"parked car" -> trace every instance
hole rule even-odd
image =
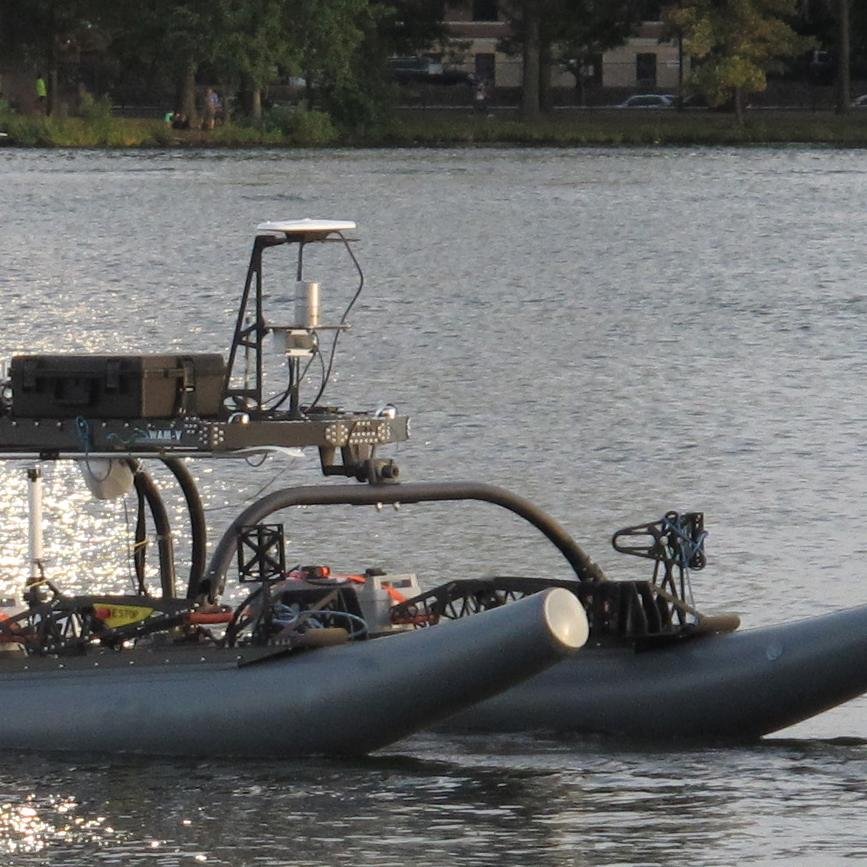
[[[621,108],[631,108],[654,109],[673,108],[676,101],[672,95],[664,94],[639,94],[630,97],[616,107]]]
[[[856,109],[867,109],[867,93],[858,97],[851,102],[851,108]]]
[[[399,82],[433,82],[442,77],[443,68],[441,63],[427,57],[395,57],[388,61],[389,70],[393,78]]]
[[[448,67],[443,68],[442,75],[437,79],[438,83],[446,85],[472,84],[475,77],[473,74],[461,69],[455,68]]]
[[[682,101],[682,107],[685,109],[708,109],[711,107],[706,97],[701,93],[692,93],[685,96]],[[675,105],[677,105],[677,101],[675,99]]]

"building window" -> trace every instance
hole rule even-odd
[[[657,57],[656,53],[638,53],[636,56],[636,82],[638,86],[645,87],[656,87],[657,81]]]
[[[472,21],[498,21],[498,4],[497,0],[473,0],[472,9]]]

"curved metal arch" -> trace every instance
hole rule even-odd
[[[559,523],[535,504],[503,488],[482,483],[468,482],[390,484],[373,486],[338,485],[289,487],[274,492],[253,503],[234,520],[218,543],[199,588],[199,594],[214,602],[222,594],[226,574],[236,553],[238,528],[255,524],[280,509],[301,505],[365,505],[470,500],[489,502],[517,514],[545,535],[567,560],[580,581],[597,582],[607,580],[601,569]]]

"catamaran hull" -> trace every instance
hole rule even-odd
[[[590,648],[499,696],[468,709],[448,721],[447,728],[491,732],[545,730],[603,734],[640,738],[753,739],[796,723],[867,692],[867,605],[794,623],[739,632],[701,636],[652,650]]]
[[[587,638],[587,622],[579,602],[565,590],[554,590],[480,616],[438,628],[263,659],[239,665],[237,650],[211,651],[198,660],[173,661],[171,652],[144,655],[125,650],[100,664],[97,655],[51,661],[39,671],[22,670],[27,660],[4,660],[0,669],[0,742],[6,749],[114,752],[194,756],[223,755],[300,756],[316,754],[360,754],[381,747],[537,673],[581,646]]]

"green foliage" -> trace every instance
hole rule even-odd
[[[442,20],[443,4],[440,0],[378,0],[372,13],[377,21],[377,36],[388,55],[412,55],[447,41],[447,30]]]
[[[322,146],[334,143],[338,137],[338,133],[330,116],[326,113],[315,110],[307,110],[295,107],[281,106],[269,110],[263,119],[263,130],[267,133],[275,133],[287,142],[301,146]]]
[[[293,74],[309,80],[315,108],[325,109],[342,127],[370,127],[380,123],[390,102],[386,59],[391,56],[427,50],[444,37],[441,0],[187,0],[143,0],[134,4],[105,0],[0,0],[0,57],[13,57],[14,63],[43,68],[52,85],[57,80],[60,92],[73,88],[80,79],[79,59],[83,50],[98,61],[94,78],[107,90],[126,101],[171,106],[193,117],[196,113],[196,93],[209,83],[226,96],[237,90],[244,94],[240,104],[257,112],[256,92]],[[329,134],[321,123],[316,136]]]
[[[157,143],[156,136],[162,125],[156,122],[138,121],[102,117],[91,120],[80,118],[57,118],[38,116],[10,115],[0,120],[13,143],[21,146],[54,147],[113,148],[147,146]]]
[[[197,146],[214,146],[238,148],[269,146],[279,147],[287,144],[286,137],[283,132],[278,129],[267,129],[260,126],[246,125],[224,125],[209,133],[206,138],[195,134],[183,143]]]
[[[293,129],[290,133],[290,139],[299,145],[310,146],[321,146],[334,144],[338,138],[338,133],[330,116],[323,112],[313,110],[297,112],[296,121]]]
[[[760,92],[766,89],[768,71],[778,68],[780,59],[795,56],[808,50],[814,41],[796,33],[789,23],[796,14],[796,0],[683,0],[682,5],[669,8],[667,19],[672,29],[683,34],[687,51],[696,63],[690,82],[715,105],[720,105],[740,94]]]
[[[627,40],[639,19],[640,9],[634,0],[558,0],[563,9],[560,25],[552,34],[552,39],[557,42],[556,53],[557,61],[577,77],[581,74],[582,67],[592,63],[607,50],[623,44]]]
[[[110,118],[107,124],[77,118],[59,119],[11,114],[0,115],[0,126],[10,134],[11,145],[74,148],[167,147],[226,148],[327,146],[331,145],[452,147],[459,146],[542,146],[565,147],[602,146],[755,145],[794,143],[823,144],[867,148],[867,115],[842,118],[826,112],[755,112],[740,126],[733,126],[727,116],[712,112],[631,113],[618,111],[564,112],[532,124],[509,117],[480,117],[471,113],[420,111],[400,114],[363,135],[338,132],[329,118],[320,112],[300,110],[269,115],[266,127],[227,124],[208,132],[200,130],[176,131],[157,121]]]
[[[240,81],[246,85],[259,88],[276,78],[280,67],[299,67],[301,58],[300,40],[292,27],[292,4],[279,0],[246,0],[246,2],[230,2],[225,6],[220,28],[214,35],[213,58],[221,79]]]
[[[78,111],[78,115],[84,119],[92,122],[109,121],[112,117],[112,107],[111,100],[106,96],[95,98],[91,93],[85,93],[80,100]]]
[[[636,0],[531,0],[515,1],[501,4],[510,24],[511,34],[500,42],[500,48],[511,55],[520,55],[523,47],[525,14],[532,5],[540,16],[540,38],[542,45],[551,47],[554,61],[577,76],[582,66],[589,63],[609,49],[622,44],[628,37],[641,17],[642,7]]]
[[[759,145],[794,142],[816,144],[834,144],[867,148],[867,116],[853,120],[812,112],[762,112],[748,118],[744,125],[734,127],[727,116],[716,112],[662,112],[650,117],[653,113],[612,111],[608,112],[590,112],[562,113],[531,123],[504,117],[484,119],[467,114],[420,112],[406,115],[390,123],[379,138],[368,141],[368,145],[409,146],[477,146],[496,145],[573,147],[596,146]]]

